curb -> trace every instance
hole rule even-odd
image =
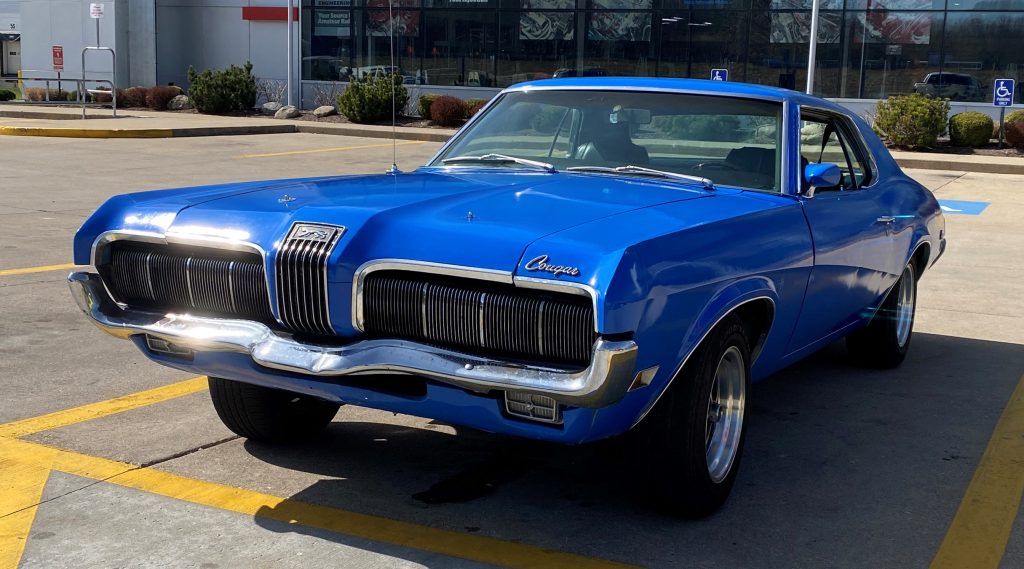
[[[19,136],[81,138],[103,139],[108,138],[130,139],[169,138],[212,136],[251,135],[291,133],[297,132],[293,125],[275,125],[212,127],[178,128],[98,129],[82,128],[63,128],[0,126],[0,135]]]
[[[357,126],[353,127],[326,126],[313,124],[297,124],[295,132],[315,134],[340,135],[358,137],[392,139],[392,133],[390,129],[385,130],[365,128]],[[446,131],[440,130],[436,132],[410,131],[399,129],[394,132],[394,138],[400,140],[410,140],[430,142],[446,142],[456,131]]]
[[[895,159],[901,168],[971,172],[975,173],[982,173],[1024,175],[1024,159],[1021,159],[1020,164],[1012,164],[974,161],[952,161],[936,158],[900,157]]]

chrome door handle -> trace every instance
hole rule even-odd
[[[891,216],[880,216],[875,220],[879,223],[887,224],[891,224],[895,222],[895,217]]]

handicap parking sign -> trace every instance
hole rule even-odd
[[[710,79],[717,81],[728,81],[728,69],[712,69]]]
[[[1015,79],[996,79],[994,83],[993,92],[993,106],[1012,106],[1014,99],[1015,83]]]

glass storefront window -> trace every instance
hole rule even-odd
[[[352,43],[351,11],[352,0],[306,0],[301,17],[302,27],[302,47],[301,78],[308,80],[337,81],[344,80],[345,75],[344,71],[350,64],[350,59],[353,54]]]
[[[402,73],[407,84],[499,88],[525,81],[574,76],[654,76],[708,78],[711,68],[728,68],[731,80],[802,90],[806,82],[811,0],[391,0],[391,17],[388,13],[389,0],[303,0],[301,20],[301,71],[304,80],[337,81],[392,71]],[[989,102],[994,78],[1024,79],[1018,71],[1024,64],[1024,0],[822,0],[818,35],[815,95],[869,99],[918,92],[960,101]],[[394,33],[394,69],[391,65],[391,29]]]
[[[427,11],[423,64],[424,84],[482,87],[495,87],[494,66],[494,55],[497,46],[496,15],[493,11]]]
[[[576,67],[577,25],[576,12],[571,9],[574,5],[573,0],[522,0],[522,11],[502,12],[499,32],[500,48],[498,55],[496,84],[501,87],[520,82],[569,75]]]
[[[1016,103],[1024,101],[1020,82],[1024,69],[1024,14],[1013,14],[994,12],[974,13],[949,13],[946,22],[944,48],[942,56],[943,87],[941,95],[959,101],[984,101],[991,102],[994,79],[1001,78],[1018,80]]]
[[[942,35],[942,13],[925,12],[869,11],[867,12],[847,12],[846,33],[842,87],[839,96],[857,98],[883,98],[893,95],[909,94],[916,91],[932,95],[941,94],[923,85],[931,74],[939,71],[939,48]]]
[[[727,11],[664,11],[660,13],[659,56],[658,75],[670,77],[690,77],[704,79],[709,78],[711,69],[728,69],[732,80],[741,82],[744,77],[744,62],[746,58],[747,13]]]

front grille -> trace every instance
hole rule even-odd
[[[365,333],[376,337],[392,337],[421,341],[472,353],[517,357],[529,360],[584,365],[589,361],[593,344],[596,338],[592,305],[589,298],[565,293],[555,293],[469,279],[444,277],[429,274],[404,271],[379,271],[366,276],[362,288],[363,318]]]
[[[322,336],[335,335],[330,322],[327,289],[327,261],[333,247],[344,231],[343,227],[295,223],[278,251],[276,259],[276,283],[278,306],[281,322],[293,330]]]
[[[274,321],[270,308],[262,256],[253,252],[230,251],[203,247],[186,247],[126,241],[117,241],[110,244],[109,262],[98,269],[116,299],[132,307],[151,308],[171,312],[185,312],[251,319],[269,323]]]

